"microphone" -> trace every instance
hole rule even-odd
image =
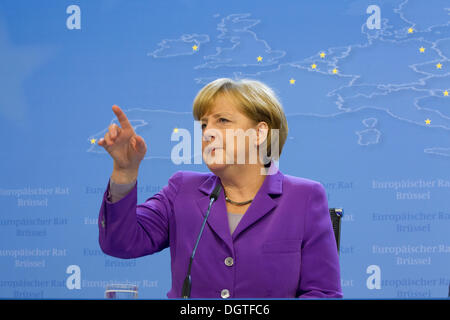
[[[191,256],[188,268],[187,275],[184,281],[182,291],[182,297],[185,298],[190,298],[192,280],[191,282],[191,268],[196,250],[203,231],[205,225],[210,212],[211,207],[213,203],[218,197],[221,190],[221,187],[220,182],[214,189],[210,196],[210,201],[209,206],[199,233]]]

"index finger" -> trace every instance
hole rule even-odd
[[[123,111],[117,105],[113,105],[112,107],[113,111],[117,117],[122,128],[125,129],[132,129],[132,127],[128,119]]]

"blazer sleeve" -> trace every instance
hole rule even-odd
[[[336,242],[332,226],[326,194],[324,187],[319,183],[315,183],[311,191],[308,199],[306,205],[304,238],[302,244],[300,278],[297,293],[297,298],[342,298],[343,296],[341,287],[339,259]]]
[[[98,219],[99,235],[99,244],[102,251],[106,254],[116,257],[126,259],[139,257],[161,251],[169,246],[169,230],[170,220],[173,216],[174,202],[179,191],[182,181],[182,172],[178,171],[170,177],[167,185],[163,187],[160,191],[149,198],[143,204],[137,204],[137,182],[131,191],[118,201],[113,203],[107,198],[110,186],[109,180],[103,198]]]

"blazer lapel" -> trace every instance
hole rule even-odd
[[[278,203],[273,197],[282,194],[283,175],[273,163],[269,170],[274,174],[267,175],[262,185],[258,191],[254,199],[231,236],[230,232],[225,199],[223,188],[221,190],[218,198],[213,204],[208,218],[207,223],[220,238],[233,250],[233,240],[237,238],[244,231],[274,209]],[[201,212],[203,217],[205,217],[210,201],[209,197],[216,185],[221,183],[220,178],[212,174],[197,188],[204,194],[196,200],[198,206]]]
[[[272,198],[273,195],[280,195],[282,192],[283,175],[278,169],[275,174],[271,175],[267,175],[263,183],[252,202],[238,224],[235,230],[232,235],[232,240],[236,239],[239,235],[257,221],[261,219],[275,208],[278,204],[277,200]]]
[[[233,250],[232,240],[229,227],[227,212],[223,188],[222,188],[219,195],[217,199],[212,205],[209,216],[208,215],[207,223],[220,238],[228,245],[231,250]],[[205,217],[207,212],[208,207],[210,202],[210,195],[216,185],[221,183],[219,177],[212,175],[207,179],[199,186],[199,190],[205,193],[196,201],[198,206],[199,207],[203,217]]]

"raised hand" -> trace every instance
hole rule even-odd
[[[120,124],[120,128],[116,123],[110,125],[107,132],[104,136],[104,138],[99,139],[98,144],[106,150],[114,160],[114,164],[113,181],[120,183],[126,183],[135,178],[136,178],[140,163],[146,154],[147,148],[146,144],[143,138],[136,134],[128,119],[125,114],[117,105],[113,105],[112,109],[116,116]]]

